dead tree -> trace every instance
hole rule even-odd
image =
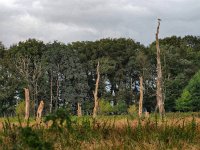
[[[29,89],[25,88],[24,87],[25,95],[25,120],[28,120],[30,115],[30,102]]]
[[[37,119],[41,119],[42,115],[42,113],[44,106],[44,102],[45,101],[41,100],[37,110]]]
[[[80,102],[78,102],[77,105],[77,113],[78,117],[81,117],[82,115],[82,111]]]
[[[93,91],[94,99],[94,103],[93,114],[93,118],[95,118],[97,114],[98,106],[99,103],[98,98],[98,89],[100,77],[99,65],[100,66],[98,61],[97,67],[96,74],[97,72],[97,77],[95,87],[95,91]]]
[[[158,108],[160,116],[163,116],[165,111],[164,108],[164,103],[162,89],[162,71],[161,67],[160,52],[159,41],[158,34],[159,36],[160,21],[162,20],[158,19],[158,23],[156,35],[156,41],[157,57],[157,86],[156,97],[157,101],[156,110],[156,112]]]
[[[14,63],[17,70],[21,77],[27,82],[27,86],[30,94],[29,97],[31,97],[31,101],[32,99],[35,107],[36,105],[36,100],[39,92],[38,85],[39,78],[41,77],[42,73],[42,64],[41,62],[37,62],[35,59],[33,62],[29,56],[24,56],[20,55],[15,58],[13,58]],[[36,107],[34,109],[34,113],[35,115]],[[35,67],[30,67],[33,66]]]
[[[138,114],[140,118],[142,116],[143,104],[143,78],[141,75],[140,80],[140,93],[139,106],[139,111]]]

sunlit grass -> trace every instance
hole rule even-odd
[[[159,117],[155,118],[155,114],[153,114],[148,118],[144,118],[139,119],[135,117],[127,115],[119,116],[99,116],[94,119],[90,116],[77,117],[75,116],[68,116],[65,111],[60,111],[59,113],[51,115],[43,119],[45,122],[38,125],[31,118],[30,124],[23,125],[19,123],[20,120],[16,118],[9,118],[9,120],[1,119],[5,122],[0,132],[0,149],[50,149],[182,149],[198,149],[200,146],[200,120],[199,113],[167,113],[165,119],[160,119]],[[12,123],[16,124],[13,127]],[[52,122],[49,125],[48,122]]]

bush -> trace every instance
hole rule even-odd
[[[25,100],[21,100],[16,107],[15,111],[16,109],[16,115],[19,115],[19,117],[24,117],[25,115]],[[34,104],[32,101],[30,104],[30,116],[33,116],[34,114]]]
[[[115,113],[120,114],[125,114],[123,113],[127,114],[127,103],[126,105],[125,101],[122,100],[118,102],[116,106],[114,106]]]
[[[110,102],[103,99],[102,98],[99,102],[100,111],[99,109],[100,116],[101,115],[105,115],[106,114],[107,115],[113,112],[114,110],[110,103],[108,103]]]
[[[180,111],[191,111],[192,110],[192,106],[191,99],[192,98],[190,92],[188,90],[184,90],[181,96],[181,98],[179,98],[176,102],[176,109]]]
[[[130,105],[127,111],[128,111],[128,114],[132,116],[137,116],[138,110],[136,106],[137,105]]]

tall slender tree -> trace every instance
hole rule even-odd
[[[143,77],[142,76],[138,79],[140,79],[140,93],[139,106],[139,111],[138,114],[139,112],[139,117],[143,116],[142,115],[143,105]]]
[[[29,97],[30,93],[29,95],[29,89],[28,88],[24,88],[25,96],[25,120],[28,120],[30,116],[30,95]]]
[[[97,72],[96,70],[97,76],[95,87],[95,91],[93,91],[94,99],[94,103],[93,114],[93,118],[95,118],[97,114],[98,106],[99,103],[98,98],[98,87],[99,87],[100,73],[99,68],[100,66],[98,61],[97,68]]]
[[[156,110],[156,112],[158,108],[159,109],[159,113],[162,117],[164,115],[165,111],[164,107],[164,103],[162,89],[162,73],[161,64],[160,55],[161,55],[159,43],[159,36],[158,38],[159,33],[160,23],[161,19],[158,19],[158,23],[156,35],[156,41],[157,57],[157,84],[156,97],[157,101]]]

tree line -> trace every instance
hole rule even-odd
[[[24,101],[24,88],[30,89],[30,99],[33,104],[33,113],[34,115],[41,99],[44,101],[44,109],[45,113],[53,112],[62,107],[66,109],[72,114],[76,114],[78,105],[80,105],[83,113],[87,115],[92,114],[94,103],[94,94],[97,75],[96,71],[98,62],[100,75],[99,85],[97,94],[99,99],[103,99],[113,107],[117,106],[118,110],[112,113],[116,114],[127,113],[128,106],[138,105],[140,90],[140,76],[143,76],[143,87],[144,97],[143,95],[144,108],[149,112],[155,111],[156,103],[156,82],[157,78],[156,61],[156,41],[147,46],[145,46],[131,39],[121,38],[115,39],[108,38],[95,41],[79,41],[66,44],[56,41],[46,44],[42,41],[35,39],[29,39],[18,43],[7,48],[1,43],[0,48],[0,115],[15,115],[15,110],[17,105]],[[200,96],[197,91],[200,89],[199,84],[195,84],[200,79],[198,71],[200,67],[200,37],[192,36],[187,36],[183,37],[172,36],[160,40],[161,60],[163,78],[162,89],[165,106],[165,111],[199,111],[200,100]]]

